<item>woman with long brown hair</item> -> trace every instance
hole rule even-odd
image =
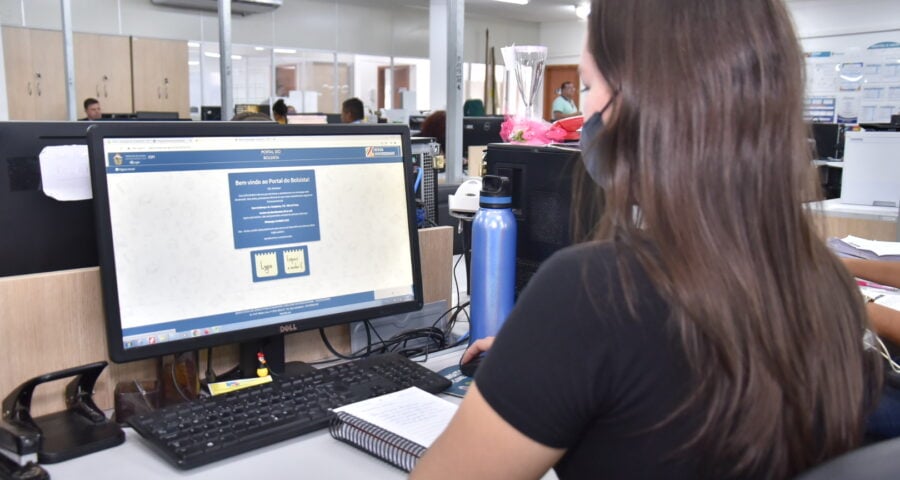
[[[850,276],[816,233],[803,203],[817,195],[802,116],[805,63],[783,0],[594,0],[581,66],[586,123],[582,132],[584,166],[605,194],[605,209],[594,240],[557,252],[534,276],[492,346],[456,416],[413,473],[415,478],[536,478],[552,466],[562,478],[786,478],[859,445],[868,402],[879,375],[875,356],[864,351],[865,310]],[[467,356],[488,346],[481,342]]]

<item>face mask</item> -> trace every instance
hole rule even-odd
[[[582,126],[579,142],[582,152],[582,157],[586,170],[595,183],[599,184],[600,174],[600,162],[596,152],[589,152],[589,145],[593,143],[604,127],[602,116],[605,111],[612,105],[615,95],[614,95],[600,111],[594,113]]]

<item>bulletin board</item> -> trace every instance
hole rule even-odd
[[[854,124],[861,123],[887,123],[893,114],[900,114],[900,41],[881,41],[870,45],[864,49],[850,49],[846,51],[824,50],[806,52],[806,101],[805,116],[808,121]]]

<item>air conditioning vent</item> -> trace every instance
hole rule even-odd
[[[232,14],[239,15],[246,15],[270,12],[281,6],[284,0],[231,0],[231,6]],[[215,12],[218,11],[218,0],[150,0],[155,5],[195,10],[211,11]]]

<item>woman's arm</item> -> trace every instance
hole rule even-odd
[[[516,430],[492,409],[473,383],[448,427],[420,460],[411,475],[411,479],[506,479],[541,478],[561,457],[566,450],[548,447],[533,440]]]
[[[843,263],[852,275],[881,284],[900,288],[900,262],[894,261],[883,261],[848,258],[842,258]]]
[[[867,303],[866,306],[867,315],[871,326],[875,333],[897,345],[900,345],[900,311],[888,307],[873,303]]]

